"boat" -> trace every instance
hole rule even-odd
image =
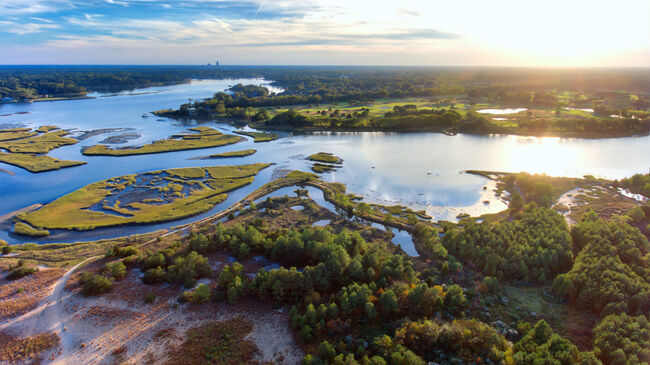
[[[145,113],[140,116],[143,118],[147,118],[150,116],[146,113]]]

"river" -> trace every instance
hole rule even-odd
[[[169,223],[108,229],[52,236],[38,240],[11,235],[8,228],[0,231],[0,238],[12,243],[26,242],[69,242],[146,232],[195,220],[221,210],[270,180],[275,168],[309,170],[310,163],[304,159],[311,154],[322,151],[334,153],[344,160],[342,168],[322,175],[324,180],[345,183],[350,191],[372,203],[405,205],[417,210],[424,210],[436,219],[455,220],[458,213],[481,214],[505,209],[505,203],[495,198],[489,180],[462,172],[471,169],[517,172],[544,173],[555,176],[581,176],[589,174],[599,177],[618,179],[637,173],[646,173],[650,165],[650,136],[600,139],[546,138],[495,135],[483,136],[462,134],[451,136],[435,133],[382,133],[378,132],[293,134],[280,133],[281,139],[265,143],[255,143],[251,140],[223,147],[127,157],[83,156],[80,152],[83,147],[95,144],[111,135],[137,134],[141,137],[116,146],[140,145],[178,133],[197,124],[193,122],[184,123],[151,115],[143,119],[142,114],[161,109],[177,107],[190,99],[204,98],[239,82],[261,84],[265,80],[203,80],[185,84],[147,88],[112,96],[101,94],[92,99],[0,105],[0,127],[54,125],[77,132],[111,128],[129,129],[92,136],[74,145],[53,150],[49,155],[62,159],[88,161],[87,165],[37,174],[0,162],[0,167],[14,174],[0,172],[0,216],[33,204],[46,203],[93,182],[115,176],[176,167],[242,164],[258,162],[272,162],[276,164],[260,173],[253,184],[232,193],[226,201],[203,215]],[[242,158],[195,160],[189,158],[240,149],[257,148],[257,154]],[[213,121],[200,124],[215,127],[227,133],[236,129],[228,123]]]

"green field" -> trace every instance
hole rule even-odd
[[[82,151],[83,155],[120,156],[124,156],[148,154],[187,150],[222,146],[239,142],[244,138],[233,135],[226,135],[213,128],[205,127],[196,127],[189,130],[198,133],[192,133],[175,135],[167,139],[156,141],[152,143],[137,147],[117,149],[112,149],[104,145],[94,145]]]
[[[259,171],[269,166],[270,164],[259,163],[250,165],[234,166],[222,166],[173,169],[117,177],[93,183],[60,198],[35,211],[17,216],[22,222],[18,222],[16,226],[27,223],[37,230],[50,229],[84,230],[128,224],[144,224],[175,220],[208,211],[227,198],[227,192],[250,184]]]

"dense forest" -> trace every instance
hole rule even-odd
[[[296,225],[289,229],[279,229],[254,216],[255,210],[273,212],[286,198],[271,198],[242,212],[252,214],[245,224],[218,223],[193,232],[185,238],[159,250],[143,252],[132,246],[110,248],[106,254],[109,262],[100,274],[85,274],[81,279],[84,294],[95,295],[110,291],[113,280],[119,280],[128,267],[138,267],[144,274],[141,279],[146,284],[168,283],[185,287],[178,301],[200,305],[213,301],[233,304],[252,299],[270,303],[276,308],[287,307],[290,324],[306,353],[302,364],[458,364],[462,363],[513,364],[642,364],[650,361],[650,324],[648,320],[650,297],[650,245],[646,236],[628,222],[648,222],[648,205],[639,207],[641,218],[636,211],[602,221],[592,211],[570,230],[561,215],[547,207],[549,199],[557,194],[541,175],[513,174],[506,177],[506,189],[521,189],[521,205],[511,204],[507,217],[496,223],[470,221],[456,225],[448,224],[440,229],[410,217],[416,239],[429,259],[424,267],[395,250],[388,242],[368,241],[360,231]],[[546,300],[592,313],[596,318],[589,350],[581,349],[553,328],[542,318],[530,323],[518,312],[509,326],[500,321],[482,321],[484,304],[494,300],[504,301],[504,286],[515,288],[546,288]],[[239,262],[254,257],[263,257],[279,265],[274,268],[261,268],[251,276]],[[218,252],[227,252],[236,259],[214,274],[207,257]],[[196,285],[198,279],[215,276],[217,285]]]
[[[622,95],[621,91],[635,92],[647,92],[650,79],[646,69],[613,70],[601,69],[557,69],[473,68],[429,67],[280,66],[222,66],[218,67],[202,66],[0,66],[0,97],[8,96],[18,98],[44,94],[77,93],[87,90],[98,91],[118,91],[153,85],[170,84],[196,79],[264,78],[286,91],[282,94],[303,97],[294,100],[293,104],[323,103],[329,101],[369,100],[381,98],[397,98],[409,96],[441,96],[467,93],[472,98],[490,97],[501,100],[505,104],[512,102],[543,106],[553,105],[553,100],[548,95],[547,90],[569,90],[593,92],[600,98],[609,95]],[[291,105],[277,101],[271,105]],[[538,91],[532,99],[529,91]],[[636,100],[643,105],[648,100]]]

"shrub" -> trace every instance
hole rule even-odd
[[[123,279],[126,274],[126,266],[120,261],[119,261],[111,263],[107,263],[105,267],[105,271],[113,278],[117,280]]]
[[[84,272],[81,276],[80,281],[82,288],[82,294],[86,296],[99,295],[108,292],[112,289],[113,281],[112,279],[102,275],[94,274],[88,272]]]
[[[133,255],[138,255],[139,253],[138,249],[136,247],[132,246],[125,246],[127,247],[122,247],[117,250],[117,256],[122,257],[127,257]]]
[[[141,266],[143,270],[152,269],[152,268],[161,267],[165,267],[166,265],[166,261],[165,256],[161,253],[156,253],[158,254],[149,255],[144,259],[142,261]]]
[[[145,284],[155,284],[165,282],[167,279],[167,274],[164,269],[160,267],[149,269],[145,271],[142,280]]]
[[[144,300],[147,303],[154,303],[156,299],[157,296],[152,292],[150,292],[145,295]]]
[[[197,286],[197,287],[193,292],[190,301],[193,303],[199,304],[203,304],[209,302],[212,295],[210,287],[204,284],[201,284]]]
[[[11,253],[11,246],[8,245],[6,241],[0,240],[0,254],[6,255],[7,254]]]
[[[16,280],[32,274],[39,271],[39,269],[34,267],[30,267],[24,266],[22,264],[18,264],[20,265],[11,270],[9,274],[6,276],[7,280]]]
[[[178,257],[168,269],[168,276],[170,280],[182,283],[186,288],[190,288],[194,286],[196,282],[196,279],[210,275],[212,271],[206,258],[194,251],[192,251],[185,257]]]

